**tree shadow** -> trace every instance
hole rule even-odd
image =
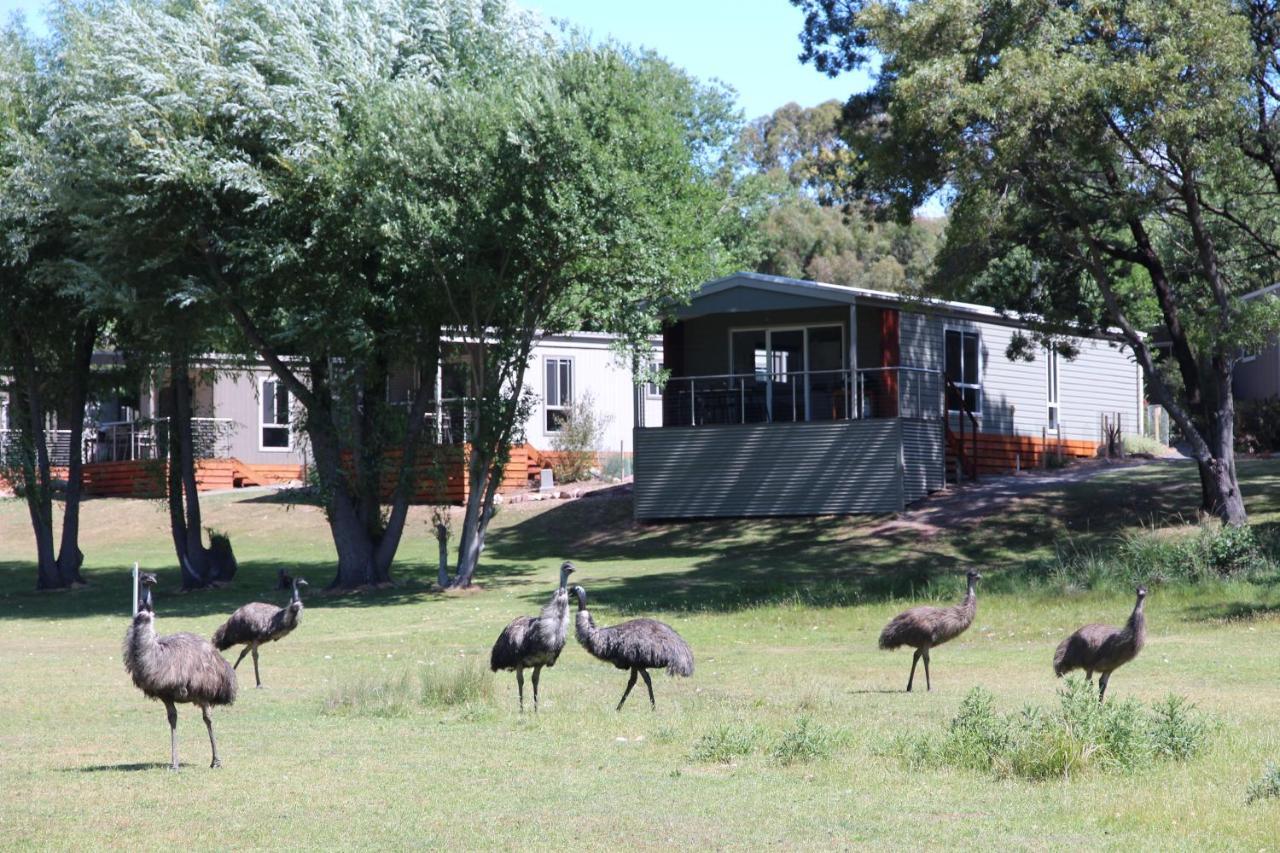
[[[62,772],[96,773],[103,772],[132,772],[163,769],[168,769],[170,765],[166,762],[145,762],[143,763],[127,763],[108,765],[94,765],[82,767],[72,767],[62,768]]]
[[[1268,604],[1252,602],[1229,602],[1217,604],[1192,606],[1186,609],[1186,614],[1189,619],[1196,621],[1219,623],[1246,622],[1272,619],[1280,616],[1280,604]]]

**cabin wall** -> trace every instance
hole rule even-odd
[[[1274,337],[1270,345],[1266,347],[1250,361],[1236,363],[1233,380],[1233,392],[1238,400],[1257,400],[1280,396],[1280,345]]]
[[[309,457],[306,446],[306,435],[297,428],[301,421],[302,411],[296,400],[292,400],[292,418],[294,426],[290,435],[291,448],[287,449],[262,449],[261,444],[261,382],[275,376],[269,368],[261,367],[220,373],[214,388],[214,416],[234,422],[228,440],[229,456],[250,464],[306,464]]]

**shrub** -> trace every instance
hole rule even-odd
[[[1059,707],[1047,709],[1030,706],[1013,715],[1000,715],[995,709],[992,695],[978,687],[969,692],[944,736],[929,734],[896,738],[890,750],[908,767],[946,766],[1038,780],[1065,779],[1090,771],[1130,772],[1164,760],[1188,760],[1204,746],[1211,728],[1186,700],[1173,696],[1149,708],[1133,700],[1099,703],[1094,686],[1077,677],[1069,677],[1059,691]]]
[[[379,676],[361,675],[353,681],[337,685],[331,689],[324,703],[325,713],[365,716],[402,716],[423,707],[436,708],[487,704],[493,697],[493,679],[480,662],[467,661],[459,665],[423,666],[415,677],[411,671]]]
[[[1242,452],[1256,453],[1280,451],[1280,398],[1274,397],[1264,400],[1244,401],[1237,403],[1235,413],[1235,441],[1236,449]]]
[[[708,763],[727,763],[738,757],[749,755],[755,751],[760,739],[760,731],[756,726],[737,722],[721,724],[701,736],[694,745],[691,755],[693,761]]]
[[[1246,801],[1250,804],[1263,799],[1280,798],[1280,765],[1268,762],[1261,777],[1250,784],[1248,788]]]
[[[786,730],[772,748],[771,756],[776,763],[785,766],[797,763],[805,763],[829,758],[836,747],[840,739],[837,733],[821,725],[814,723],[806,716],[801,716],[794,725]]]
[[[420,700],[422,705],[432,707],[447,707],[490,702],[494,693],[493,677],[479,659],[469,659],[457,666],[423,667],[420,671]]]
[[[1153,456],[1162,456],[1168,448],[1155,438],[1144,435],[1126,435],[1122,436],[1123,452],[1127,455],[1142,453],[1149,454]]]
[[[552,469],[556,482],[565,483],[588,479],[597,462],[597,454],[609,419],[605,416],[597,416],[592,397],[588,392],[574,402],[568,414],[561,423],[559,432],[552,437],[552,448],[555,453]]]

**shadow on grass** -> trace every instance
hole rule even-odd
[[[169,769],[170,765],[166,762],[147,762],[143,763],[128,763],[109,765],[95,765],[91,766],[63,768],[63,772],[97,773],[104,772],[132,772],[154,770]]]
[[[1230,602],[1217,604],[1188,607],[1186,614],[1191,620],[1209,622],[1245,622],[1280,617],[1280,604],[1268,604],[1245,602]]]

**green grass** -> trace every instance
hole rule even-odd
[[[180,708],[181,773],[170,774],[164,710],[135,691],[119,663],[133,560],[161,575],[155,592],[159,630],[210,633],[239,603],[282,598],[271,589],[280,566],[323,586],[332,578],[332,549],[320,511],[253,495],[208,498],[205,523],[230,535],[242,568],[232,588],[180,595],[162,507],[157,502],[90,501],[84,512],[87,590],[37,595],[24,505],[0,500],[0,791],[0,845],[7,847],[450,847],[910,847],[1274,849],[1280,799],[1246,797],[1280,747],[1275,715],[1280,596],[1267,571],[1153,585],[1148,603],[1149,647],[1111,679],[1107,700],[1155,706],[1170,694],[1184,697],[1215,724],[1199,754],[1120,771],[1101,766],[1062,783],[942,765],[907,767],[892,748],[897,738],[947,730],[972,687],[983,687],[1000,716],[1059,703],[1050,661],[1056,641],[1086,621],[1122,622],[1132,604],[1127,573],[1103,574],[1098,583],[1060,582],[1052,568],[1071,555],[1114,555],[1126,537],[1177,527],[1194,518],[1197,488],[1192,468],[1164,463],[1054,488],[947,531],[882,518],[728,521],[638,527],[629,520],[629,501],[604,497],[502,508],[488,542],[478,593],[433,594],[435,542],[417,509],[406,531],[395,589],[342,597],[311,594],[299,630],[261,651],[264,690],[254,691],[246,662],[235,707],[214,710],[224,767],[213,772],[199,714]],[[672,623],[694,648],[698,668],[690,680],[654,675],[658,712],[651,713],[641,687],[616,714],[626,674],[589,658],[571,639],[556,667],[543,673],[541,713],[517,713],[513,676],[486,672],[488,648],[506,622],[543,604],[563,558],[574,559],[600,624],[643,613]],[[977,620],[967,634],[932,653],[933,693],[902,693],[911,656],[877,651],[877,631],[909,601],[957,601],[969,565],[984,572]],[[1240,467],[1259,542],[1272,543],[1280,526],[1280,462],[1246,461]]]

